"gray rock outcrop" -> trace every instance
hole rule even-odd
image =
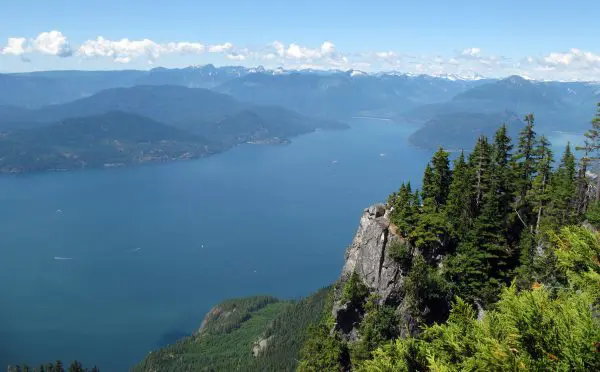
[[[400,239],[390,231],[390,222],[384,204],[377,204],[364,210],[355,236],[351,244],[347,249],[345,255],[345,262],[342,272],[342,277],[347,277],[355,271],[372,293],[377,293],[381,301],[385,302],[396,301],[403,282],[402,270],[399,264],[388,256],[388,248],[392,241]]]
[[[342,302],[342,291],[343,285],[353,272],[357,273],[362,282],[368,287],[370,293],[377,293],[380,302],[395,306],[400,305],[404,280],[404,274],[399,263],[389,257],[388,250],[390,243],[401,239],[390,230],[389,212],[383,204],[376,204],[364,210],[360,220],[359,227],[351,244],[345,252],[345,263],[343,268],[339,286],[334,296],[334,303],[332,313],[336,324],[335,328],[349,340],[357,340],[357,329],[362,317],[361,309],[349,303]]]

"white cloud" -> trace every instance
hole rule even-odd
[[[335,45],[332,43],[328,41],[325,41],[321,46],[321,54],[324,55],[328,55],[332,54],[335,50]]]
[[[72,52],[70,45],[67,39],[60,31],[53,30],[49,32],[44,32],[40,33],[32,43],[33,50],[43,54],[53,55],[61,57],[66,57],[71,56]]]
[[[185,42],[170,42],[163,46],[162,50],[168,53],[194,54],[200,54],[204,52],[206,48],[205,45],[199,43]]]
[[[94,40],[89,40],[83,43],[77,50],[76,55],[84,57],[108,57],[113,58],[115,62],[122,63],[128,63],[133,59],[142,56],[146,56],[151,59],[155,59],[160,56],[161,46],[150,39],[136,40],[122,39],[118,41],[107,40],[101,36]]]
[[[278,41],[274,41],[271,45],[275,50],[278,56],[279,55],[280,57],[284,57],[285,53],[285,48],[284,44]]]
[[[26,51],[25,47],[26,39],[22,37],[18,37],[16,38],[9,38],[6,46],[0,49],[0,53],[6,55],[12,55],[19,56],[25,53]]]
[[[230,43],[228,42],[223,44],[217,45],[212,45],[208,47],[209,52],[214,53],[221,53],[229,51],[233,48],[233,45]]]
[[[461,54],[463,56],[476,57],[480,56],[481,52],[481,48],[477,48],[473,47],[475,48],[468,48],[463,50]]]
[[[247,58],[244,54],[236,52],[234,52],[226,55],[226,58],[230,60],[241,61],[247,60],[245,59]]]
[[[573,48],[569,52],[561,53],[551,53],[547,56],[542,59],[547,65],[552,66],[567,66],[577,64],[581,66],[591,67],[600,67],[600,55],[597,55],[591,52],[583,51],[579,49]]]
[[[391,51],[386,51],[384,52],[377,52],[376,51],[375,56],[382,59],[386,59],[393,58],[397,57],[397,54],[395,52]]]

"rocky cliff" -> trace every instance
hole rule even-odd
[[[358,338],[358,326],[363,315],[361,307],[344,300],[342,296],[344,283],[349,279],[353,272],[357,273],[358,277],[367,288],[370,294],[376,294],[379,302],[401,309],[403,297],[403,285],[406,274],[399,263],[391,258],[388,251],[393,241],[402,242],[401,238],[395,234],[389,218],[389,211],[384,204],[376,204],[364,210],[360,220],[359,226],[352,242],[345,252],[345,262],[338,287],[334,295],[334,302],[332,313],[335,323],[334,328],[340,332],[347,339],[352,341]]]

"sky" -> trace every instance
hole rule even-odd
[[[86,70],[171,68],[207,64],[275,68],[357,69],[368,72],[386,71],[473,76],[500,77],[516,74],[543,80],[600,80],[600,23],[596,20],[600,12],[599,0],[477,0],[362,0],[278,0],[215,0],[208,2],[200,0],[19,0],[8,0],[0,4],[0,72],[15,72],[75,69]]]

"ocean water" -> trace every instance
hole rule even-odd
[[[354,121],[350,130],[333,132],[321,131],[295,138],[290,145],[245,145],[203,160],[128,168],[0,177],[0,368],[10,363],[81,360],[86,365],[97,365],[102,371],[125,371],[152,350],[198,328],[206,312],[217,302],[232,297],[267,294],[288,298],[304,296],[336,280],[341,270],[345,247],[351,242],[363,208],[383,199],[406,179],[419,184],[422,170],[432,152],[413,148],[406,140],[414,128],[378,120]]]

